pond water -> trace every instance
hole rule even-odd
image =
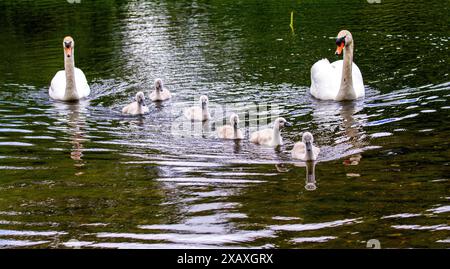
[[[365,248],[369,239],[379,240],[382,248],[449,248],[450,177],[449,121],[450,101],[449,56],[449,1],[383,0],[378,5],[362,0],[346,1],[202,1],[86,1],[76,4],[61,0],[24,1],[2,0],[0,8],[0,247],[178,248],[241,247],[277,248]],[[366,87],[366,99],[340,103],[314,100],[309,94],[310,68],[320,58],[336,59],[334,38],[341,29],[351,30],[355,41],[355,62],[361,69]],[[293,123],[293,127],[283,130],[284,145],[276,149],[254,145],[245,140],[238,143],[216,139],[215,130],[232,110],[239,112],[246,137],[253,127],[244,120],[250,115],[258,115],[262,126],[269,125],[273,115],[281,115]],[[93,92],[87,100],[73,104],[49,100],[48,88],[53,75],[63,68],[62,38],[67,35],[75,39],[75,63],[85,73]],[[125,117],[120,114],[121,107],[130,102],[137,91],[149,92],[156,77],[161,77],[174,95],[172,100],[159,104],[147,102],[151,113],[143,117]],[[194,104],[203,93],[209,96],[214,118],[210,123],[177,132],[173,124],[179,120],[183,106]],[[312,132],[322,151],[318,161],[309,166],[291,159],[289,151],[305,130]],[[249,114],[250,106],[259,108]],[[293,28],[289,27],[292,10]]]

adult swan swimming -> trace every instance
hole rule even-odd
[[[364,97],[365,93],[364,85],[362,75],[357,65],[353,61],[353,56],[354,44],[352,34],[346,30],[339,31],[336,41],[337,48],[336,51],[336,55],[339,55],[344,52],[343,60],[339,60],[331,63],[326,59],[320,60],[313,65],[311,69],[311,85],[310,92],[315,98],[323,100],[334,100],[339,101],[352,100]]]
[[[58,71],[51,81],[51,85],[49,89],[49,94],[52,99],[64,101],[75,101],[87,97],[90,93],[90,89],[83,71],[75,67],[74,60],[74,40],[69,36],[64,38],[63,42],[64,52],[64,64],[65,70]]]

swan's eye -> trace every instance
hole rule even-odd
[[[344,36],[336,39],[336,45],[338,46],[342,46],[340,45],[345,44],[345,37],[347,36]]]

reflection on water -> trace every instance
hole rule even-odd
[[[305,189],[311,191],[316,190],[317,187],[316,184],[315,172],[316,162],[312,161],[310,162],[306,162],[306,178]]]
[[[309,161],[303,162],[298,161],[294,162],[294,167],[303,167],[306,173],[306,176],[299,178],[298,180],[304,179],[305,183],[305,184],[304,188],[309,191],[313,191],[317,189],[316,180],[316,166],[317,162],[315,161]],[[297,168],[293,168],[296,172],[300,169]],[[286,169],[285,172],[289,171],[291,169]]]
[[[279,1],[228,3],[126,1],[101,3],[104,13],[97,12],[100,4],[86,1],[79,5],[73,23],[58,21],[69,9],[64,1],[43,0],[32,7],[11,1],[0,3],[0,52],[0,61],[10,64],[0,67],[0,247],[189,248],[234,247],[287,248],[292,247],[365,248],[367,240],[376,238],[386,247],[446,247],[448,243],[448,130],[449,87],[447,62],[448,34],[442,32],[441,2],[434,1],[414,5],[399,1],[373,7],[363,3],[301,3],[295,7]],[[308,94],[310,65],[324,56],[332,60],[335,28],[330,21],[362,21],[357,25],[349,25],[358,45],[354,55],[366,81],[366,99],[340,103],[313,100]],[[51,101],[47,95],[49,81],[61,64],[60,41],[68,30],[77,41],[77,63],[87,76],[93,93],[88,101],[70,104]],[[270,126],[269,115],[279,113],[295,125],[282,133],[285,144],[275,149],[252,144],[247,141],[226,141],[217,139],[216,129],[231,111],[220,110],[226,104],[239,114],[246,138],[252,130],[249,108],[268,104],[272,110],[250,110],[261,118],[261,127]],[[171,101],[149,104],[150,113],[144,117],[122,116],[119,110],[140,90],[148,94],[156,77],[162,78],[173,93]],[[215,118],[212,122],[188,124],[185,133],[173,134],[173,126],[185,107],[197,103],[201,94],[209,95]],[[311,131],[321,152],[316,162],[299,162],[291,159],[290,151],[304,131]],[[290,13],[294,8],[294,36],[287,26]],[[54,18],[59,23],[49,24],[38,18]],[[432,8],[434,12],[422,13],[425,8]],[[20,18],[10,15],[24,12]],[[407,4],[409,13],[402,12]]]
[[[85,118],[86,110],[89,105],[89,100],[84,100],[75,103],[53,102],[52,104],[54,105],[57,115],[59,121],[64,122],[68,125],[68,128],[60,129],[65,133],[70,136],[70,144],[72,145],[72,149],[70,153],[70,158],[75,161],[74,166],[81,169],[85,164],[82,158],[84,149],[83,144],[84,142],[88,141],[85,131],[87,127]],[[81,171],[76,173],[76,175],[81,175],[84,173]]]

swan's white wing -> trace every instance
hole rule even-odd
[[[149,96],[152,101],[156,101],[157,99],[155,98],[157,98],[156,94],[156,90],[153,90],[150,94]]]
[[[341,79],[340,81],[342,75],[343,61],[344,60],[337,60],[330,64],[339,76],[339,83],[340,85]]]
[[[322,59],[317,62],[312,66],[311,71],[311,85],[310,92],[315,98],[323,100],[333,100],[336,96],[338,92],[340,83],[339,75],[339,66],[338,61],[332,64],[326,59]],[[342,63],[341,63],[340,69],[342,73]]]
[[[272,142],[273,134],[273,130],[271,129],[262,129],[264,130],[257,131],[251,134],[250,142],[263,145],[270,145],[271,140]]]
[[[129,104],[122,109],[122,113],[124,114],[128,114],[135,115],[145,114],[149,112],[149,108],[146,106],[141,106],[136,102],[132,102],[134,103]]]
[[[65,71],[63,70],[57,72],[51,81],[51,84],[49,90],[49,94],[52,99],[62,100],[64,97],[66,85],[66,82]]]
[[[122,113],[125,114],[132,114],[132,112],[134,109],[135,104],[134,102],[130,104],[129,104],[124,107],[123,106]]]
[[[164,88],[164,90],[162,94],[162,98],[165,100],[170,99],[172,97],[171,93],[168,89]]]
[[[90,88],[88,84],[87,80],[83,72],[83,71],[78,68],[75,68],[75,81],[78,94],[78,95],[80,99],[85,97],[89,96],[90,92]]]
[[[296,143],[295,143],[293,148],[291,152],[292,156],[292,158],[297,159],[301,159],[303,160],[305,158],[306,148],[304,143],[302,142],[298,142]]]
[[[229,125],[224,125],[226,126],[219,127],[217,133],[218,131],[218,137],[222,139],[230,139],[234,138],[234,131],[233,127]]]
[[[320,148],[319,148],[315,146],[312,147],[313,155],[314,160],[316,160],[320,152]]]
[[[203,117],[202,116],[202,109],[199,107],[189,107],[191,108],[186,108],[184,112],[185,117],[190,120],[197,121],[202,121]]]
[[[237,133],[236,139],[244,139],[244,136],[241,130],[238,130]]]

